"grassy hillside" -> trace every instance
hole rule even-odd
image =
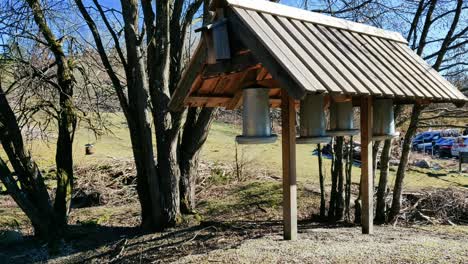
[[[122,115],[110,114],[106,118],[114,124],[111,128],[112,133],[107,134],[95,139],[92,133],[85,129],[81,129],[77,132],[74,149],[75,166],[105,162],[110,159],[132,159],[132,153],[128,130]],[[202,151],[202,160],[218,163],[235,165],[235,136],[241,133],[241,127],[220,122],[214,122],[206,143]],[[249,170],[259,174],[266,173],[273,174],[277,176],[281,176],[281,138],[275,144],[259,145],[249,145],[237,146],[239,159]],[[455,173],[446,173],[424,170],[419,171],[408,171],[406,181],[406,188],[461,186],[464,187],[468,186],[468,176]],[[297,172],[299,182],[308,183],[318,183],[317,157],[312,155],[315,145],[297,145]],[[34,157],[42,168],[53,166],[55,153],[54,138],[50,138],[50,142],[34,141],[29,144]],[[84,146],[87,142],[95,144],[96,154],[87,157],[84,152]],[[330,161],[325,159],[325,175],[328,182],[330,177]],[[359,180],[360,168],[353,167],[353,180],[356,184]],[[391,172],[390,184],[393,183],[394,172]]]

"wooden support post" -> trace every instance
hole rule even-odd
[[[297,198],[296,175],[296,141],[295,120],[296,116],[294,99],[288,95],[284,88],[281,92],[282,96],[281,101],[282,129],[282,154],[283,176],[283,211],[284,233],[284,240],[297,240]]]
[[[373,234],[373,180],[372,139],[372,98],[368,96],[366,97],[362,97],[361,102],[360,115],[361,129],[361,188],[362,210],[361,214],[362,234]]]

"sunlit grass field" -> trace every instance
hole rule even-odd
[[[104,117],[113,124],[110,128],[111,132],[101,136],[96,139],[92,133],[86,129],[77,130],[74,146],[74,160],[76,166],[98,163],[104,163],[111,159],[132,159],[132,151],[127,126],[121,114],[108,114]],[[235,136],[241,133],[241,126],[214,121],[206,143],[202,151],[202,159],[214,163],[235,164]],[[275,144],[259,145],[249,145],[237,146],[238,157],[242,157],[242,162],[246,164],[250,171],[261,173],[269,172],[281,176],[281,137]],[[405,183],[407,188],[441,187],[456,186],[454,187],[468,186],[468,175],[450,173],[442,177],[431,177],[427,173],[431,171],[408,171]],[[315,145],[297,145],[297,171],[298,181],[304,183],[318,183],[318,161],[316,156],[312,155]],[[50,138],[48,142],[37,140],[28,143],[28,147],[40,166],[45,169],[54,166],[55,152],[54,138]],[[95,144],[95,155],[85,155],[84,145],[89,143]],[[330,160],[324,159],[324,173],[328,183],[330,179]],[[360,169],[353,166],[353,182],[359,182]],[[395,172],[391,171],[390,185],[393,184]]]

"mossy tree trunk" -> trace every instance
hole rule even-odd
[[[0,80],[0,141],[13,170],[12,172],[6,162],[0,158],[0,179],[5,186],[8,192],[26,215],[32,224],[35,236],[40,239],[49,242],[55,241],[62,233],[62,227],[56,224],[57,219],[43,178],[37,165],[25,148],[20,129],[16,118],[1,86]]]
[[[209,129],[213,119],[213,108],[205,108],[201,109],[189,107],[179,148],[179,164],[181,173],[180,190],[180,196],[181,212],[188,214],[193,213],[195,209],[196,201],[195,193],[196,189],[196,182],[198,174],[198,168],[199,156],[201,149],[207,138]]]
[[[56,37],[47,23],[39,0],[28,0],[29,7],[31,8],[35,22],[44,38],[48,47],[54,56],[57,67],[57,78],[59,98],[58,129],[58,136],[56,148],[57,186],[54,207],[57,219],[57,223],[60,228],[67,226],[67,219],[70,208],[73,185],[73,141],[76,125],[76,115],[73,103],[73,92],[74,84],[73,73],[71,67],[72,58],[67,58],[63,50],[62,43]]]

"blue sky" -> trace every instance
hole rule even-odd
[[[387,20],[392,23],[383,23],[383,28],[397,30],[405,36],[406,32],[405,31],[408,27],[410,23],[391,17]],[[98,0],[102,5],[108,8],[113,8],[117,10],[121,10],[120,1],[116,0]],[[92,43],[91,35],[89,31],[85,25],[82,25],[76,32],[84,38],[88,40]],[[431,37],[436,38],[442,37],[446,30],[441,29],[441,27],[434,26],[431,30]],[[280,3],[292,6],[297,6],[302,4],[304,0],[284,0]],[[323,2],[320,0],[309,0],[309,9],[317,9],[321,7],[318,3]],[[68,14],[63,14],[64,20],[69,19],[72,23],[74,19],[72,13]],[[466,11],[462,17],[462,21],[468,23],[467,13]],[[93,6],[92,0],[84,0],[86,6]],[[385,4],[392,5],[398,2],[400,0],[390,0]],[[429,46],[426,52],[429,53],[437,47],[433,46]],[[64,27],[62,24],[58,24],[56,28]],[[254,1],[262,1],[260,0],[251,0]],[[97,23],[101,22],[97,19]],[[60,33],[56,34],[60,36]]]

